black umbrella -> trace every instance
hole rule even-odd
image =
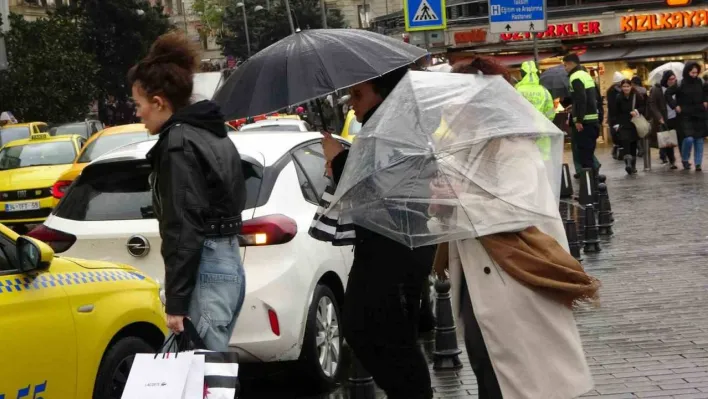
[[[551,94],[555,98],[564,98],[570,96],[569,85],[569,78],[564,66],[560,65],[549,69],[543,72],[540,76],[540,82]]]
[[[428,53],[424,50],[401,41],[370,31],[350,29],[318,29],[298,32],[287,37],[259,52],[236,69],[214,96],[213,100],[218,103],[228,120],[266,113],[311,100],[376,77],[414,62]]]

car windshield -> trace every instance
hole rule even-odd
[[[294,131],[298,132],[301,131],[300,126],[295,124],[258,124],[256,125],[247,125],[242,127],[241,131]]]
[[[8,170],[26,167],[45,165],[50,165],[71,164],[76,156],[74,144],[70,141],[52,142],[36,143],[7,147],[0,151],[0,170]]]
[[[84,122],[74,123],[62,125],[51,129],[52,136],[70,135],[74,134],[81,135],[86,137],[88,132],[88,124]]]
[[[0,129],[0,145],[4,145],[10,142],[15,140],[29,138],[30,134],[30,129],[26,126],[21,127],[7,127]]]
[[[88,163],[102,155],[116,148],[133,143],[148,140],[150,137],[146,130],[136,132],[108,135],[103,135],[94,140],[87,145],[78,160],[78,163]]]

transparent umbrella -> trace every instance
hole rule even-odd
[[[684,64],[680,62],[669,62],[658,67],[651,71],[648,76],[648,80],[651,85],[655,85],[661,81],[664,72],[669,70],[673,71],[677,79],[677,83],[682,80],[682,75],[684,67]]]
[[[349,153],[346,165],[330,206],[324,213],[351,219],[354,223],[411,247],[415,247],[503,232],[515,231],[559,218],[558,206],[562,159],[563,133],[521,96],[502,77],[411,71],[402,80],[361,130]]]

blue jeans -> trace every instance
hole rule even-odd
[[[198,332],[209,350],[223,352],[228,351],[228,344],[245,298],[246,287],[245,274],[240,255],[237,236],[227,237],[208,238],[204,241],[201,259],[197,276],[197,283],[191,297],[188,313]]]
[[[683,142],[681,152],[682,156],[682,160],[685,164],[689,161],[692,147],[695,147],[694,157],[694,161],[696,166],[700,166],[702,164],[704,144],[704,138],[685,137]]]

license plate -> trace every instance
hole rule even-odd
[[[40,209],[40,205],[39,201],[33,201],[35,202],[13,203],[9,204],[5,204],[5,211],[8,212],[25,211],[32,210],[36,210]]]

